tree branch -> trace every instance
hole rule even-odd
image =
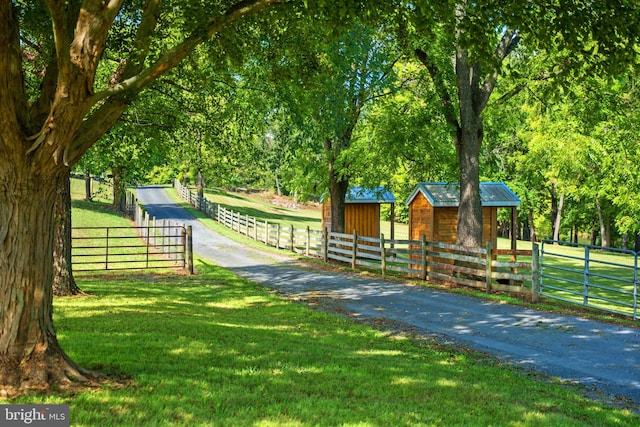
[[[22,129],[28,125],[27,98],[21,72],[22,68],[22,56],[20,46],[19,21],[13,2],[1,1],[0,6],[0,45],[0,103],[3,107],[3,111],[0,115],[0,123],[2,123],[2,133],[11,132],[15,135],[20,135]],[[13,138],[0,138],[0,143],[7,143]],[[4,147],[0,145],[0,155],[4,154]],[[11,158],[7,155],[2,157],[7,161]],[[13,140],[21,140],[20,137]]]
[[[134,92],[140,90],[175,67],[200,44],[207,38],[211,37],[228,25],[246,16],[274,5],[283,3],[287,0],[245,0],[233,6],[223,15],[214,17],[208,20],[204,25],[197,29],[181,43],[169,50],[153,65],[137,74],[126,79],[116,86],[104,90],[93,95],[88,101],[94,104],[105,98],[127,92]]]
[[[482,111],[486,106],[490,96],[494,89],[498,78],[499,70],[505,58],[516,48],[519,43],[520,39],[518,32],[515,30],[508,29],[503,35],[494,53],[497,60],[496,66],[492,73],[486,77],[483,85],[478,94],[478,103],[479,111]]]
[[[66,18],[65,7],[65,2],[58,0],[46,0],[52,20],[57,66],[56,68],[60,78],[64,81],[68,81],[71,67],[70,56],[70,44],[69,31],[67,27],[68,23]]]
[[[456,129],[460,127],[454,107],[454,104],[448,92],[440,71],[431,60],[427,53],[417,48],[414,53],[419,61],[427,68],[433,82],[442,105],[445,119],[448,123]]]

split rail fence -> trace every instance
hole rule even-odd
[[[258,220],[202,198],[175,179],[174,187],[182,199],[211,218],[228,228],[252,239],[273,247],[322,259],[326,262],[336,261],[348,264],[354,269],[365,268],[380,271],[383,275],[399,274],[424,280],[446,282],[483,289],[487,291],[505,291],[531,294],[534,301],[538,299],[538,249],[535,243],[532,250],[499,250],[488,246],[484,248],[467,248],[460,246],[422,240],[386,240],[383,235],[378,238],[359,236],[356,232],[348,234],[302,228]]]

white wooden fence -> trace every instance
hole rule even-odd
[[[349,234],[302,228],[259,220],[201,198],[175,179],[174,187],[182,199],[226,227],[240,234],[273,247],[329,261],[336,261],[350,265],[352,269],[363,268],[377,270],[384,275],[391,274],[424,280],[445,282],[492,291],[504,291],[531,294],[534,301],[538,299],[538,249],[536,243],[531,250],[521,251],[498,250],[489,246],[485,248],[471,248],[423,240],[386,240],[383,234],[378,238],[359,236],[356,232]]]

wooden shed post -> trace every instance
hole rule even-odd
[[[395,239],[395,203],[391,203],[390,206],[390,239],[393,240]]]
[[[491,286],[492,276],[493,246],[492,241],[488,239],[486,247],[486,292],[489,293],[491,292]]]
[[[421,244],[421,279],[425,281],[426,281],[427,275],[427,246],[426,235],[422,233]]]

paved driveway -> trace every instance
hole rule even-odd
[[[580,318],[549,313],[435,290],[413,285],[390,282],[357,275],[329,273],[298,264],[295,260],[253,249],[224,237],[206,228],[183,209],[173,203],[162,187],[142,187],[137,189],[138,198],[152,216],[162,219],[178,220],[193,227],[195,253],[246,278],[289,296],[331,298],[333,304],[362,319],[383,318],[406,325],[418,334],[435,338],[439,341],[463,345],[489,354],[504,362],[600,389],[611,396],[623,397],[640,406],[640,328],[622,327]]]

